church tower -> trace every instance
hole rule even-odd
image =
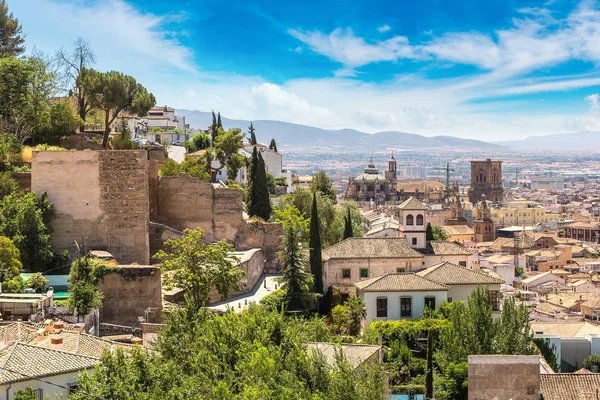
[[[452,203],[451,208],[452,214],[452,218],[448,219],[447,224],[451,226],[454,225],[468,225],[468,222],[465,216],[464,206],[461,199],[460,195],[457,195],[454,203]]]
[[[389,183],[389,199],[397,199],[397,162],[394,157],[392,152],[391,157],[388,162],[388,169],[385,173],[385,177]]]
[[[469,200],[473,205],[481,199],[482,195],[485,195],[490,202],[495,203],[501,203],[503,199],[502,170],[502,161],[494,161],[490,159],[487,159],[483,161],[471,161],[471,181],[468,194]]]
[[[419,201],[413,197],[410,197],[397,207],[398,225],[398,235],[407,239],[409,246],[415,249],[422,249],[426,248],[426,212],[427,208]]]
[[[481,201],[477,203],[474,211],[475,213],[473,223],[474,237],[476,242],[490,242],[495,240],[495,232],[494,223],[491,216],[491,211],[488,206],[486,195],[481,195]]]

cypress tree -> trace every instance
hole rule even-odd
[[[429,241],[434,240],[433,230],[431,224],[429,223],[427,223],[426,230],[426,241]]]
[[[319,221],[318,214],[316,193],[313,193],[313,202],[311,211],[310,228],[310,237],[309,241],[310,251],[309,255],[310,259],[310,266],[314,284],[313,291],[322,295],[323,291],[322,266],[322,246],[319,228]]]
[[[217,134],[217,121],[216,116],[214,112],[214,110],[212,110],[212,116],[211,135],[211,139],[213,147]]]
[[[252,165],[249,199],[248,212],[249,216],[258,216],[266,221],[269,220],[271,212],[271,205],[268,185],[266,173],[265,164],[261,154],[257,152],[258,154],[256,163]],[[254,159],[254,152],[256,152],[256,147],[253,152],[253,161]]]
[[[351,218],[350,207],[348,207],[347,210],[347,215],[345,219],[344,239],[346,239],[354,236],[353,233],[352,222]]]
[[[254,129],[252,121],[249,127],[248,126],[248,131],[250,135],[249,140],[251,145],[256,145],[257,143],[256,137],[255,134],[255,127]]]
[[[217,123],[217,127],[221,129],[223,129],[222,123],[221,120],[220,112],[218,112]]]
[[[269,146],[270,149],[276,152],[278,152],[276,143],[274,138],[272,138],[272,139]]]

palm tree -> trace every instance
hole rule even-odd
[[[349,334],[353,336],[357,336],[360,334],[362,326],[361,325],[363,320],[366,316],[367,309],[366,304],[360,297],[353,297],[348,300],[347,308],[348,306]]]

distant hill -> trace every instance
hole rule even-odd
[[[600,151],[600,132],[581,131],[574,133],[555,134],[540,136],[534,136],[519,140],[495,142],[496,144],[508,147],[520,151],[584,151],[588,152],[593,151]]]
[[[311,150],[327,152],[356,151],[383,151],[389,149],[447,148],[464,149],[502,149],[500,145],[477,140],[463,139],[450,136],[440,136],[428,137],[416,134],[401,132],[390,131],[371,134],[350,129],[330,130],[280,121],[264,120],[253,121],[258,142],[269,144],[271,138],[275,138],[279,149],[288,151],[293,150]],[[179,109],[175,111],[178,116],[185,116],[186,120],[192,127],[206,129],[212,122],[212,114],[207,112]],[[245,132],[251,121],[227,119],[222,116],[222,122],[225,129],[239,127]]]

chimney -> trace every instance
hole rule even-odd
[[[62,321],[58,321],[54,323],[54,333],[59,334],[64,330],[64,324]]]
[[[44,323],[46,327],[46,330],[48,334],[52,334],[54,331],[54,321],[50,319],[49,319],[44,322]]]
[[[38,329],[36,333],[37,333],[37,340],[38,342],[43,340],[47,337],[47,333],[45,328],[42,328]]]
[[[62,336],[54,335],[51,337],[51,341],[52,349],[57,350],[62,350],[64,349],[63,338]]]

